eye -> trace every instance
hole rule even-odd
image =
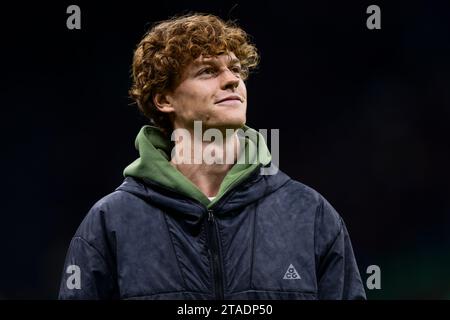
[[[198,74],[198,75],[202,75],[204,74],[208,75],[213,74],[215,73],[215,69],[211,67],[206,67],[208,68],[201,69]]]
[[[239,75],[242,71],[241,67],[237,66],[235,66],[231,68],[232,71],[236,73],[239,73]]]

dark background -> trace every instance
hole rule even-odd
[[[129,74],[133,50],[143,34],[152,23],[189,10],[216,14],[225,19],[234,18],[252,37],[261,54],[261,65],[248,81],[248,124],[254,128],[280,128],[280,168],[292,177],[314,188],[327,198],[344,218],[350,233],[363,280],[367,280],[366,267],[373,264],[380,266],[382,290],[366,290],[370,299],[450,299],[450,203],[448,123],[450,119],[450,2],[404,1],[389,4],[378,2],[311,1],[295,4],[279,1],[264,2],[214,1],[176,3],[172,1],[70,2],[57,3],[39,1],[31,3],[2,4],[0,10],[1,142],[0,299],[56,299],[65,255],[70,239],[84,216],[93,204],[120,184],[124,167],[136,158],[134,138],[146,120],[126,96],[131,80]],[[372,3],[381,7],[382,30],[368,30],[366,9]],[[81,30],[68,30],[66,9],[71,3],[81,6]]]

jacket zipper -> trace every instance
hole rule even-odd
[[[208,210],[209,245],[210,251],[212,257],[213,273],[215,292],[216,300],[224,300],[223,283],[223,276],[222,272],[219,246],[218,237],[214,215],[213,210]]]
[[[208,233],[209,251],[212,258],[213,270],[213,274],[216,300],[224,300],[223,278],[222,263],[219,251],[218,236],[213,210],[207,208],[208,218]],[[178,194],[177,190],[158,184],[151,180],[147,179],[142,179],[147,183],[156,187],[168,190],[174,193]],[[238,184],[233,184],[232,187],[230,186],[227,191],[223,194],[221,199],[213,206],[218,209],[219,203],[223,202],[231,193],[232,188],[233,188]],[[194,203],[199,207],[205,209],[205,205],[196,200],[192,203]],[[260,169],[261,165],[258,165],[258,168],[254,170],[256,172]],[[251,176],[257,173],[253,173],[249,176]]]

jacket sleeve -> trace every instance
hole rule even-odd
[[[67,253],[61,279],[59,294],[58,298],[62,300],[69,299],[95,300],[114,299],[116,291],[116,277],[114,272],[115,268],[109,251],[105,234],[105,230],[103,216],[103,212],[94,206],[82,222],[75,235],[72,239]]]
[[[366,300],[366,295],[354,254],[350,238],[344,221],[329,203],[324,199],[318,210],[316,218],[315,234],[316,252],[316,264],[318,287],[318,297],[322,300]]]
[[[67,254],[60,286],[59,295],[59,300],[74,299],[90,300],[99,299],[110,299],[111,297],[113,279],[104,259],[98,251],[84,239],[80,237],[73,237]]]

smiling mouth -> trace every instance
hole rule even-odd
[[[227,100],[223,100],[216,103],[218,105],[233,105],[242,103],[243,102],[239,99],[225,99]]]
[[[223,98],[215,102],[217,104],[227,104],[239,102],[243,103],[243,99],[240,95],[236,94],[230,94],[226,96],[221,97]]]

